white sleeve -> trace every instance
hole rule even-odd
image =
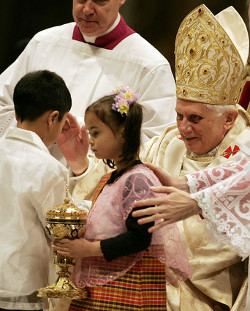
[[[28,71],[28,67],[29,55],[31,47],[29,43],[22,53],[11,66],[8,67],[0,76],[0,137],[4,135],[6,130],[9,126],[13,126],[16,124],[14,111],[13,96],[14,89],[17,83]]]
[[[44,227],[46,226],[46,211],[52,209],[59,204],[63,204],[66,197],[66,187],[69,183],[68,170],[61,165],[55,166],[53,171],[51,170],[44,171],[44,175],[40,185],[39,191],[39,195],[35,190],[29,195],[32,195],[31,200],[33,205],[36,210],[39,219]],[[70,194],[69,197],[70,199]]]
[[[176,102],[176,90],[174,78],[169,64],[164,63],[157,66],[150,70],[146,75],[142,77],[140,85],[140,89],[138,92],[140,96],[138,100],[140,104],[144,107],[143,114],[144,114],[142,127],[143,137],[143,142],[145,142],[150,138],[157,135],[160,135],[165,128],[170,125],[176,123],[176,114],[175,110]]]
[[[190,189],[191,198],[196,200],[199,206],[202,210],[202,214],[207,221],[207,227],[216,237],[220,241],[224,244],[231,244],[234,250],[236,250],[241,257],[246,258],[250,253],[250,157],[241,155],[239,162],[231,162],[193,174],[188,175],[189,181],[192,180],[193,184]],[[190,176],[196,176],[197,180],[195,184]]]

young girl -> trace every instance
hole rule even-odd
[[[150,191],[150,187],[160,185],[159,181],[152,171],[142,164],[139,158],[142,116],[143,118],[142,107],[136,102],[137,97],[128,87],[121,87],[113,94],[102,98],[87,108],[85,116],[85,124],[90,136],[90,146],[96,157],[104,160],[108,166],[117,169],[102,178],[94,197],[92,207],[89,214],[84,238],[72,240],[63,240],[55,242],[53,248],[63,255],[76,257],[76,264],[73,276],[74,283],[79,287],[89,289],[89,298],[72,302],[69,310],[146,310],[155,311],[166,310],[166,281],[172,282],[178,279],[186,279],[190,274],[188,262],[178,230],[175,224],[159,230],[152,235],[147,230],[153,224],[138,225],[136,218],[132,217],[132,203],[137,200],[158,195]]]

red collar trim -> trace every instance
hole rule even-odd
[[[123,40],[130,35],[136,32],[128,26],[125,22],[122,16],[121,15],[121,19],[118,25],[109,33],[101,37],[97,38],[95,43],[87,43],[89,44],[106,49],[111,50],[115,47]],[[86,43],[77,25],[75,25],[72,39],[77,41],[84,42]]]

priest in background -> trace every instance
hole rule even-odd
[[[63,78],[71,93],[73,103],[71,112],[76,118],[82,126],[86,107],[120,85],[130,86],[138,94],[140,103],[144,107],[143,136],[144,142],[155,135],[159,135],[164,128],[175,121],[175,82],[169,63],[162,54],[136,32],[128,26],[119,12],[120,8],[127,0],[107,0],[103,1],[89,0],[73,0],[73,14],[74,22],[47,29],[36,34],[13,64],[0,75],[0,136],[4,135],[7,128],[11,125],[15,126],[14,109],[12,99],[13,88],[17,81],[28,72],[45,69],[55,72]],[[55,146],[51,152],[59,160],[64,161],[62,156]]]

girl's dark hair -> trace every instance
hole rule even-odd
[[[142,106],[136,102],[130,104],[128,113],[124,116],[119,112],[112,109],[112,105],[114,104],[115,95],[110,95],[103,97],[92,104],[86,109],[86,112],[92,112],[104,123],[109,126],[112,131],[115,135],[118,129],[124,126],[124,143],[123,152],[119,161],[119,164],[123,165],[126,169],[133,165],[134,161],[139,159],[139,155],[141,140],[141,129],[143,114]],[[109,167],[114,168],[114,163],[111,159],[107,159],[104,161]]]
[[[46,111],[53,110],[57,110],[59,113],[59,121],[63,118],[64,114],[70,110],[72,105],[71,96],[69,91],[64,81],[60,76],[53,72],[46,70],[36,71],[27,74],[22,78],[19,81],[15,86],[13,98],[15,110],[18,119],[22,122],[27,119],[28,120],[33,121],[43,115]]]

